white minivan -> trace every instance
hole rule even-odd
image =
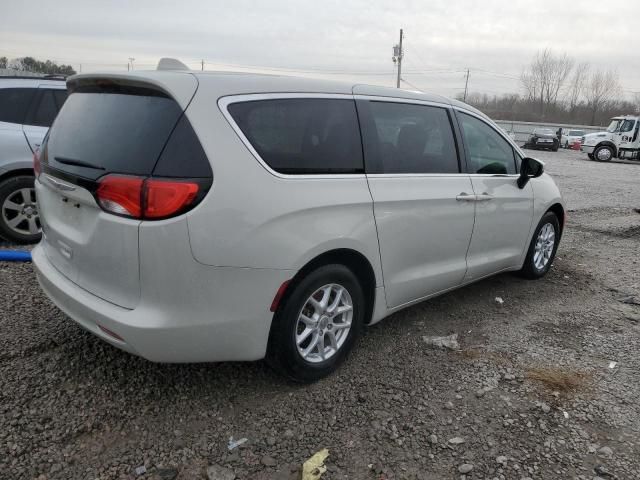
[[[54,303],[80,325],[114,346],[156,362],[203,362],[265,359],[278,370],[296,381],[313,381],[331,372],[344,360],[362,329],[407,306],[502,271],[519,271],[528,278],[541,278],[551,266],[564,226],[565,210],[559,190],[539,161],[525,157],[515,143],[484,115],[467,105],[438,96],[380,87],[269,75],[180,71],[137,71],[124,74],[82,74],[67,80],[70,95],[50,131],[35,165],[43,238],[32,254],[39,282]]]

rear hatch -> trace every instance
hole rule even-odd
[[[49,261],[68,279],[97,296],[125,308],[134,308],[140,300],[139,263],[139,226],[145,219],[142,185],[153,179],[162,184],[167,177],[209,177],[209,184],[197,193],[200,198],[210,186],[211,172],[209,165],[183,169],[179,158],[185,136],[194,135],[184,111],[197,88],[195,77],[183,73],[178,83],[178,100],[156,82],[147,83],[134,78],[106,78],[82,77],[69,83],[70,95],[45,140],[40,156],[41,172],[36,183],[40,214],[44,234],[42,244]],[[114,180],[106,196],[100,194],[108,180]],[[130,184],[139,190],[127,190]],[[186,155],[194,154],[186,148]]]

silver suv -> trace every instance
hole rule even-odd
[[[0,236],[15,243],[36,243],[40,238],[40,227],[34,189],[33,154],[40,146],[47,131],[67,97],[65,81],[54,77],[0,77]]]
[[[565,211],[559,190],[538,161],[529,158],[485,116],[467,105],[441,97],[387,88],[286,77],[244,74],[161,71],[75,76],[68,81],[70,96],[50,131],[39,159],[37,186],[44,237],[32,253],[39,281],[47,295],[78,324],[116,347],[157,362],[198,362],[266,359],[281,372],[298,381],[314,381],[335,369],[351,349],[362,328],[410,305],[500,272],[518,271],[527,278],[540,278],[549,271],[562,233]]]

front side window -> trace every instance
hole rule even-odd
[[[400,173],[417,174],[440,173],[459,173],[458,156],[450,119],[446,109],[423,105],[377,101],[363,102],[363,110],[368,111],[362,126],[368,169],[373,173]]]
[[[25,118],[27,110],[37,89],[33,88],[4,88],[0,90],[0,122],[17,123],[22,124]]]
[[[462,132],[468,150],[469,168],[470,173],[489,174],[516,174],[516,165],[514,151],[511,145],[499,134],[494,129],[484,122],[472,116],[462,113],[458,113],[460,120]]]
[[[635,120],[624,120],[621,125],[620,128],[620,133],[624,133],[632,131],[633,128],[635,124]]]
[[[236,123],[261,158],[275,171],[287,174],[335,174],[364,173],[361,142],[354,100],[310,98],[292,98],[249,101],[230,104],[227,109]]]

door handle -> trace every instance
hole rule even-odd
[[[475,195],[466,193],[467,192],[463,192],[456,196],[456,200],[459,201],[476,201]]]
[[[475,195],[476,199],[476,201],[488,201],[493,199],[493,196],[485,192],[484,193]]]

